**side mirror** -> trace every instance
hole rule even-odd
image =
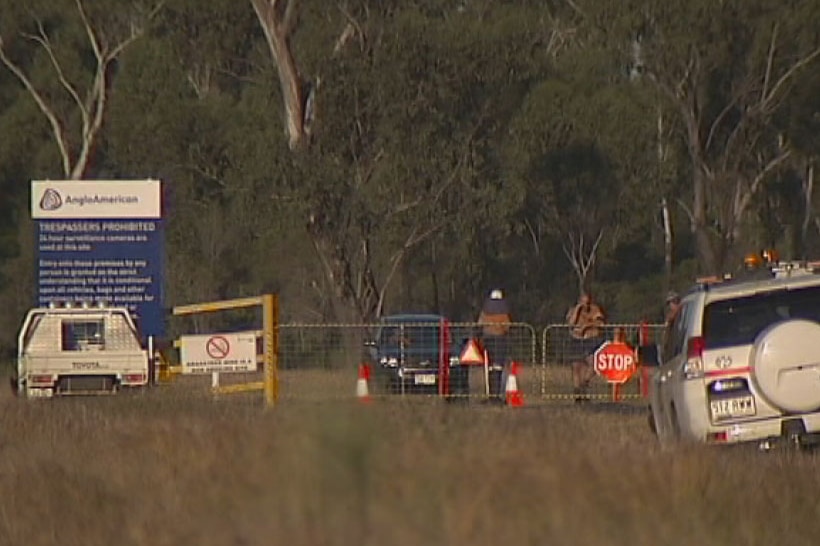
[[[654,345],[645,345],[639,346],[637,355],[640,363],[644,366],[653,367],[659,366],[659,355],[658,346],[653,344]]]

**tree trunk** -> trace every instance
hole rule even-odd
[[[303,147],[307,142],[305,130],[305,112],[303,96],[303,87],[300,75],[290,48],[290,36],[295,26],[296,10],[296,0],[250,0],[261,25],[272,56],[276,65],[282,94],[285,117],[286,132],[289,138],[289,148],[293,150]]]
[[[667,292],[671,287],[672,278],[673,272],[673,237],[669,207],[665,196],[661,201],[664,235],[664,253],[665,275],[665,285]]]
[[[801,225],[799,245],[799,253],[795,255],[801,259],[807,259],[807,240],[809,227],[813,216],[813,204],[814,160],[809,160],[805,168],[802,181],[803,199],[803,216]]]
[[[721,264],[718,263],[718,253],[715,247],[715,240],[710,234],[709,230],[706,200],[707,174],[700,168],[695,171],[694,178],[694,191],[691,230],[695,238],[696,249],[699,263],[703,273],[710,274],[717,274]]]

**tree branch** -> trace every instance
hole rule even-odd
[[[35,19],[38,29],[38,35],[25,33],[20,35],[39,44],[45,50],[58,77],[59,82],[75,102],[79,109],[84,120],[87,120],[88,113],[74,86],[68,81],[56,56],[40,19]]]
[[[767,60],[760,100],[761,103],[765,102],[771,77],[776,47],[776,43],[779,27],[779,23],[775,23],[773,29],[767,56]]]
[[[45,101],[43,97],[34,86],[31,81],[20,68],[7,56],[3,47],[3,40],[0,36],[0,61],[10,70],[26,89],[41,111],[47,119],[50,125],[57,145],[59,150],[62,162],[64,175],[68,177],[72,170],[71,165],[71,160],[65,135],[61,123],[56,114]]]
[[[676,202],[681,209],[682,209],[689,219],[691,225],[695,225],[695,219],[694,215],[692,211],[682,200],[678,198]]]
[[[752,181],[749,188],[738,201],[734,211],[735,221],[738,221],[740,217],[749,205],[752,199],[759,190],[761,185],[767,176],[775,169],[791,157],[791,149],[785,148],[773,158],[767,162],[765,166],[761,169]]]
[[[711,146],[713,139],[720,124],[728,113],[738,104],[740,95],[735,95],[729,103],[725,106],[714,120],[710,127],[704,146],[704,150],[709,150]]]
[[[338,54],[350,38],[357,34],[360,42],[360,49],[364,49],[365,41],[365,37],[363,29],[360,24],[341,3],[336,3],[339,9],[348,21],[348,23],[345,27],[334,45],[333,54],[334,55]]]
[[[766,97],[761,101],[760,108],[761,112],[770,112],[772,108],[772,104],[780,90],[797,71],[811,62],[820,55],[820,48],[817,48],[809,54],[795,62],[776,82]]]
[[[75,0],[76,6],[81,18],[85,30],[94,53],[95,57],[100,64],[103,60],[103,56],[98,39],[88,18],[81,0]]]

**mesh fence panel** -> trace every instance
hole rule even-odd
[[[611,324],[601,327],[602,335],[592,341],[587,340],[582,346],[571,334],[571,326],[564,324],[549,325],[542,331],[541,384],[540,394],[544,399],[573,397],[572,362],[581,360],[593,350],[605,342],[615,340],[616,333],[623,332],[627,344],[636,349],[641,341],[641,337],[646,336],[646,344],[657,344],[662,338],[664,324],[650,324],[628,323],[626,324]],[[612,396],[612,387],[603,379],[596,376],[591,383],[589,393],[594,397],[604,398]],[[641,374],[636,374],[633,378],[621,387],[621,394],[627,397],[636,397],[641,395]],[[645,334],[641,334],[641,329],[645,329]]]
[[[447,367],[451,395],[468,399],[487,397],[489,377],[483,365],[460,366],[457,361],[472,338],[491,351],[498,346],[481,334],[481,325],[473,322],[452,323],[406,322],[400,325],[368,324],[279,324],[278,329],[278,371],[280,400],[330,400],[355,398],[359,368],[366,363],[372,372],[368,380],[369,395],[421,399],[440,395],[438,370]],[[506,363],[502,382],[506,385],[510,361],[518,364],[517,387],[530,402],[569,399],[573,392],[571,362],[580,357],[567,325],[549,325],[540,330],[527,323],[513,323],[501,349]],[[661,340],[663,325],[613,324],[604,327],[600,343],[615,338],[616,329],[622,329],[630,346],[637,347],[642,327],[654,343]],[[257,372],[221,374],[219,380],[222,386],[263,381],[261,363]],[[174,383],[193,386],[194,390],[209,391],[211,376],[181,376]],[[611,385],[596,375],[589,391],[594,397],[608,398],[612,395]],[[625,399],[641,396],[640,374],[621,387],[621,394]],[[378,383],[385,378],[377,372],[387,372],[393,383]],[[389,374],[397,374],[400,368],[409,374],[401,380]]]

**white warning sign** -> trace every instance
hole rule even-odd
[[[182,374],[208,374],[212,373],[253,371],[257,370],[256,357],[256,332],[237,332],[202,335],[196,335],[180,336],[180,352]]]

